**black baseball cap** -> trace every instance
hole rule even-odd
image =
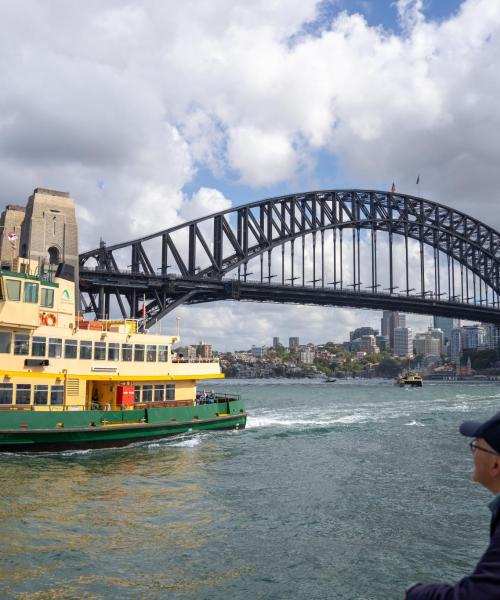
[[[470,421],[466,421],[461,424],[459,429],[460,433],[467,437],[482,438],[498,453],[500,453],[500,413],[498,413],[485,422]]]

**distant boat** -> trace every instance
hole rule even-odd
[[[326,383],[332,383],[336,382],[336,378],[328,378],[323,381]]]
[[[423,383],[422,377],[418,373],[408,372],[403,374],[398,378],[396,383],[401,387],[407,387],[405,386],[414,387],[422,387]]]

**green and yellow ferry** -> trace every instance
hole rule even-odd
[[[0,270],[0,451],[29,452],[123,446],[134,442],[161,438],[190,431],[245,428],[246,413],[239,396],[214,394],[197,396],[196,387],[198,380],[223,378],[219,363],[213,360],[189,359],[173,353],[172,347],[180,337],[151,334],[139,331],[137,319],[85,321],[78,317],[75,304],[74,268],[61,263],[53,278],[36,276],[36,261],[20,258],[13,261],[11,270]]]

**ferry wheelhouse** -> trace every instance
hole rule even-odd
[[[244,428],[247,414],[239,397],[219,394],[197,395],[197,381],[223,378],[218,361],[190,360],[174,353],[171,346],[180,340],[178,336],[156,335],[138,331],[137,320],[112,320],[86,321],[76,316],[74,270],[70,265],[60,264],[54,277],[47,278],[35,275],[37,262],[18,257],[10,270],[0,270],[0,451],[37,451],[126,445],[132,442],[182,433],[191,430]]]

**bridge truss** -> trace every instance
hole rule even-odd
[[[116,309],[125,317],[144,317],[145,326],[149,327],[182,303],[194,304],[228,299],[385,309],[446,316],[500,324],[500,233],[472,217],[446,206],[415,196],[370,190],[326,190],[277,197],[239,206],[166,229],[139,239],[107,246],[102,241],[99,247],[80,255],[80,291],[83,311],[104,318]]]

